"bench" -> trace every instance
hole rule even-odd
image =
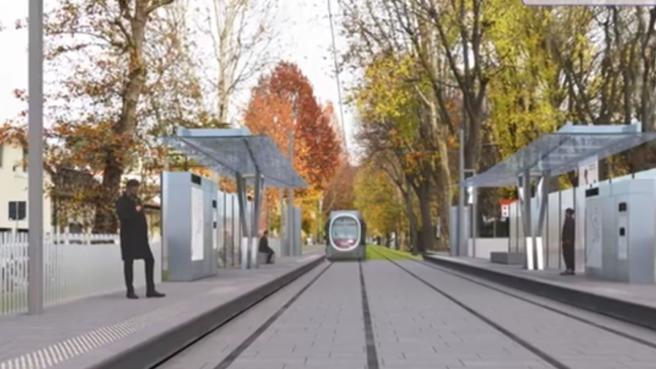
[[[520,265],[524,264],[525,259],[525,255],[521,253],[496,252],[495,252],[490,252],[490,261],[493,263],[503,264],[510,265]]]
[[[258,252],[258,265],[265,264],[267,263],[267,255],[266,253]],[[275,252],[272,257],[272,263],[275,263],[276,256]]]

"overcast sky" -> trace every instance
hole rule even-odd
[[[333,72],[333,60],[330,51],[331,39],[327,7],[327,0],[279,0],[282,14],[278,25],[279,30],[282,59],[297,63],[313,84],[316,96],[323,103],[329,100],[337,104],[337,90]],[[4,31],[0,32],[0,47],[2,51],[0,58],[0,122],[14,117],[24,108],[14,96],[13,91],[18,88],[25,89],[27,85],[27,34],[24,30],[18,31],[14,29],[16,20],[27,17],[27,1],[3,1],[2,10],[0,14],[0,25],[4,26]],[[347,137],[351,138],[353,131],[353,119],[350,110],[345,106]],[[344,50],[346,43],[337,31],[337,48]],[[351,79],[349,75],[342,75],[343,83],[348,84]],[[46,0],[46,8],[55,4],[57,0]],[[338,15],[337,1],[333,0],[333,12]],[[339,19],[334,22],[339,27]]]

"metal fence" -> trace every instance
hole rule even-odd
[[[119,239],[117,235],[75,234],[59,234],[44,236],[44,300],[47,307],[81,298],[118,291],[124,289]],[[0,234],[0,316],[27,312],[27,291],[28,243],[26,234]],[[151,242],[151,249],[156,261],[160,260],[161,250],[160,241]],[[143,273],[135,272],[135,286],[141,287],[145,285]],[[160,263],[156,262],[155,276],[156,282],[161,281]]]

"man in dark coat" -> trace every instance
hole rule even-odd
[[[269,247],[268,242],[268,230],[264,230],[262,237],[260,238],[258,248],[259,252],[266,253],[267,255],[267,263],[270,264],[272,263],[272,258],[274,254],[274,251]]]
[[[126,186],[126,190],[116,203],[116,209],[120,224],[120,230],[121,252],[124,265],[124,274],[127,292],[127,298],[132,299],[137,299],[138,297],[135,293],[133,285],[133,261],[136,259],[143,259],[145,264],[145,269],[147,289],[146,297],[164,297],[165,295],[156,291],[154,281],[154,259],[149,246],[147,223],[143,206],[140,200],[137,196],[140,183],[136,180],[129,180]]]
[[[562,272],[561,275],[575,275],[574,245],[575,247],[575,230],[574,209],[568,208],[565,213],[565,219],[562,232],[562,248],[563,256],[566,266],[566,271]]]

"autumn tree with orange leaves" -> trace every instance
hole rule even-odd
[[[330,117],[322,114],[322,108],[315,98],[311,84],[294,63],[280,62],[271,73],[261,78],[258,84],[253,90],[244,120],[249,129],[254,133],[266,134],[272,137],[281,151],[288,152],[288,138],[291,131],[294,135],[294,167],[312,187],[319,190],[323,189],[327,181],[335,173],[340,153],[340,147],[336,134],[331,125]]]
[[[246,125],[253,133],[270,135],[282,153],[287,153],[290,134],[294,136],[294,167],[310,186],[307,190],[299,191],[301,205],[308,211],[304,211],[303,229],[307,232],[318,231],[311,226],[317,223],[318,208],[317,204],[323,190],[339,165],[341,153],[341,146],[334,128],[334,114],[327,114],[315,98],[312,86],[307,78],[295,64],[281,61],[271,72],[260,79],[258,85],[253,88],[250,101],[247,108],[244,119]]]
[[[79,171],[100,179],[98,186],[78,188],[95,209],[92,223],[94,232],[110,233],[116,231],[117,223],[113,208],[114,200],[120,193],[123,176],[127,174],[145,179],[161,169],[163,158],[168,152],[156,139],[170,133],[175,125],[214,127],[223,127],[204,107],[203,93],[197,72],[197,63],[191,55],[192,42],[188,39],[187,10],[182,4],[173,0],[124,0],[112,1],[88,0],[59,0],[60,5],[48,14],[45,20],[46,45],[45,56],[46,79],[45,83],[46,103],[46,169],[64,168]],[[24,115],[12,123],[14,127],[25,126]],[[25,91],[16,91],[17,98],[25,101]],[[143,186],[146,191],[154,186]],[[19,21],[18,28],[26,25]]]

